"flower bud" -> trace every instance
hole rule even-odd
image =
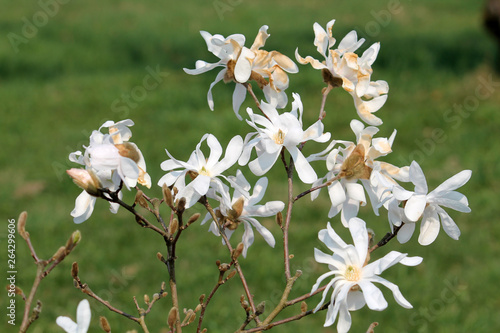
[[[282,228],[283,226],[283,216],[281,212],[278,212],[276,216],[276,221],[279,227]]]
[[[303,313],[307,312],[307,303],[304,301],[302,301],[301,306],[301,313]]]
[[[111,332],[111,328],[108,321],[104,316],[100,316],[100,325],[103,330],[108,333]]]
[[[257,305],[256,308],[255,314],[258,316],[262,314],[263,312],[264,314],[265,308],[265,301],[263,301]]]
[[[84,190],[89,194],[93,196],[100,197],[100,189],[102,186],[99,180],[95,174],[90,170],[81,169],[75,168],[66,171],[68,175],[72,178],[75,184]]]
[[[199,297],[199,303],[202,304],[203,303],[206,296],[207,295],[203,294]]]
[[[168,316],[167,323],[170,328],[173,328],[177,319],[178,315],[178,310],[176,307],[172,307],[170,311]]]
[[[27,212],[25,211],[21,213],[18,219],[17,230],[21,237],[26,240],[29,236],[29,234],[30,233],[26,232],[25,227],[27,219]]]
[[[147,209],[149,207],[148,204],[147,200],[145,199],[143,191],[139,190],[138,190],[135,197],[135,203],[139,204],[142,207]]]
[[[145,304],[149,305],[150,301],[150,298],[148,294],[145,294],[144,296],[144,300]]]
[[[201,215],[200,213],[196,213],[192,215],[189,219],[187,223],[187,225],[189,225],[197,221]]]
[[[169,225],[168,230],[169,234],[172,235],[176,233],[178,231],[179,227],[179,223],[177,219],[178,218],[173,218]]]
[[[72,265],[71,272],[71,276],[75,279],[79,278],[78,277],[78,273],[79,271],[78,263],[77,262],[73,262]]]
[[[162,189],[163,194],[163,198],[166,204],[172,209],[174,209],[173,197],[172,192],[169,187],[165,184],[163,184]]]
[[[237,260],[238,258],[242,253],[244,248],[244,244],[240,242],[236,248],[234,249],[233,250],[231,256],[233,261]]]

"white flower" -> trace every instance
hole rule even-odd
[[[317,175],[298,147],[299,144],[310,140],[318,142],[324,142],[328,141],[330,137],[330,133],[323,133],[324,126],[320,120],[319,120],[304,131],[302,121],[303,106],[299,94],[293,94],[294,100],[292,104],[292,111],[278,114],[276,108],[269,104],[262,102],[261,108],[266,117],[254,114],[250,108],[246,109],[251,119],[246,122],[258,131],[248,134],[245,140],[246,144],[239,162],[240,166],[248,163],[252,149],[255,147],[258,157],[248,164],[251,171],[258,176],[265,174],[274,164],[278,158],[282,149],[286,147],[294,161],[298,176],[305,183],[312,183],[317,179]]]
[[[86,333],[89,327],[91,318],[91,313],[89,304],[88,300],[84,299],[79,304],[77,308],[77,322],[75,323],[71,318],[64,316],[60,316],[56,318],[56,323],[68,333]]]
[[[318,154],[309,157],[308,161],[326,159],[326,166],[329,171],[326,176],[316,181],[313,186],[317,186],[327,180],[339,175],[341,179],[333,182],[328,187],[328,191],[332,205],[328,217],[333,217],[340,213],[343,225],[347,227],[348,220],[358,215],[360,205],[364,206],[367,202],[365,192],[369,195],[374,212],[378,215],[378,209],[381,198],[386,190],[390,189],[397,184],[394,179],[408,182],[408,167],[399,168],[385,162],[375,160],[392,152],[392,145],[395,139],[396,131],[388,138],[374,138],[373,136],[379,131],[377,127],[370,126],[366,128],[359,120],[352,120],[350,126],[356,136],[356,144],[348,141],[333,141],[326,150]],[[331,149],[337,143],[343,144],[345,148]],[[312,200],[316,199],[320,191],[314,191],[311,196]],[[360,185],[357,180],[361,181]]]
[[[468,213],[470,210],[466,196],[456,191],[455,190],[467,183],[471,176],[471,170],[464,170],[445,181],[435,189],[429,193],[425,176],[421,168],[417,162],[413,161],[410,167],[409,173],[411,182],[415,185],[415,191],[408,191],[399,186],[394,187],[393,192],[394,198],[400,201],[405,201],[404,212],[405,217],[411,222],[415,222],[421,219],[420,234],[418,240],[421,245],[429,245],[436,239],[440,229],[440,224],[442,224],[444,231],[453,239],[458,240],[461,231],[449,215],[441,206],[453,209],[460,212]],[[405,234],[403,237],[408,240],[415,228],[415,223],[406,223],[399,232]]]
[[[128,128],[134,124],[131,120],[124,120],[116,123],[112,121],[106,121],[97,131],[93,131],[90,137],[90,142],[84,153],[78,151],[71,153],[69,157],[70,161],[83,165],[88,172],[93,174],[100,183],[102,187],[114,191],[118,190],[122,182],[128,188],[132,187],[139,183],[149,188],[151,185],[151,177],[147,174],[145,161],[141,152],[137,146],[133,143],[128,141],[132,135],[131,130]],[[75,205],[75,209],[70,213],[74,218],[74,223],[79,223],[83,222],[89,218],[93,211],[96,199],[97,198],[84,191],[76,200]],[[116,213],[119,205],[115,203],[110,203],[112,212]],[[102,134],[101,128],[108,128],[109,134]],[[122,193],[117,194],[121,197]]]
[[[405,299],[396,285],[379,276],[386,269],[398,263],[409,266],[416,266],[422,261],[422,257],[409,257],[405,254],[393,250],[382,258],[367,264],[368,248],[369,240],[365,222],[358,218],[352,218],[349,222],[349,229],[355,245],[348,245],[339,237],[328,223],[327,228],[320,231],[317,237],[334,253],[330,255],[315,248],[315,260],[320,263],[328,264],[330,271],[320,276],[313,287],[311,292],[316,291],[324,279],[334,276],[328,284],[323,292],[321,301],[316,307],[314,311],[318,311],[323,305],[329,290],[333,288],[324,326],[331,326],[338,317],[337,329],[339,333],[347,332],[351,325],[350,311],[361,309],[365,304],[372,310],[380,311],[385,309],[388,305],[381,291],[373,283],[380,283],[391,290],[397,303],[406,308],[412,308],[411,304]]]
[[[254,233],[252,227],[256,229],[270,246],[274,248],[275,242],[273,235],[254,217],[266,217],[273,216],[284,209],[285,204],[280,201],[274,201],[268,202],[264,205],[258,205],[258,203],[263,197],[268,185],[268,180],[265,176],[258,180],[254,187],[252,195],[250,193],[251,186],[239,169],[235,177],[228,177],[232,184],[236,185],[234,191],[232,199],[228,189],[224,187],[219,188],[218,193],[221,194],[219,207],[215,209],[217,215],[220,223],[224,225],[224,232],[229,239],[240,223],[244,225],[244,232],[242,236],[243,250],[242,254],[245,258],[248,248],[253,244],[254,238]],[[215,235],[220,236],[219,228],[215,221],[212,221],[210,229]],[[202,224],[210,220],[211,216],[208,213]]]
[[[285,72],[294,73],[298,72],[297,66],[291,59],[276,51],[269,51],[260,50],[269,36],[267,32],[268,26],[263,25],[250,48],[244,47],[245,37],[240,34],[231,35],[226,38],[220,35],[213,35],[201,30],[201,35],[205,39],[209,51],[220,59],[217,63],[207,63],[198,59],[195,69],[183,69],[187,73],[193,75],[204,73],[218,67],[224,67],[217,75],[215,80],[210,86],[207,96],[209,107],[213,112],[214,106],[212,94],[212,87],[221,80],[225,82],[234,81],[236,85],[233,95],[233,109],[238,119],[242,119],[238,112],[246,96],[247,89],[243,84],[254,79],[263,90],[267,99],[279,107],[285,107],[287,100],[284,90],[288,87],[288,77]],[[270,78],[268,82],[263,78]]]
[[[161,163],[162,170],[170,171],[158,181],[158,186],[168,185],[166,186],[174,185],[179,191],[176,197],[179,198],[184,197],[186,200],[186,207],[190,207],[196,203],[202,196],[207,194],[212,184],[216,184],[216,187],[222,184],[218,177],[226,178],[221,174],[235,164],[240,156],[243,146],[243,139],[239,136],[233,137],[227,146],[225,155],[223,159],[219,161],[222,154],[222,148],[219,142],[215,136],[211,134],[205,134],[186,163],[173,158],[166,149],[166,153],[171,158]],[[207,160],[201,150],[201,144],[206,140],[210,150],[210,154]],[[189,171],[194,178],[190,183],[186,185],[185,178]]]
[[[332,20],[326,24],[328,33],[316,22],[313,27],[315,35],[314,45],[317,47],[317,51],[326,59],[322,62],[309,56],[302,58],[296,49],[296,58],[299,63],[304,64],[310,63],[313,68],[325,71],[329,74],[324,76],[325,82],[334,87],[341,85],[345,90],[350,93],[353,98],[356,109],[360,118],[368,124],[378,126],[383,122],[373,114],[381,108],[387,100],[388,86],[387,82],[379,80],[374,82],[370,81],[373,70],[371,67],[377,56],[380,48],[380,43],[375,43],[364,52],[361,57],[354,53],[365,41],[362,37],[359,41],[356,32],[352,31],[345,36],[339,44],[337,49],[332,49],[337,41],[332,36],[332,27],[336,20]]]

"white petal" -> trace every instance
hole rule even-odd
[[[409,241],[409,240],[413,234],[416,226],[416,223],[410,223],[412,222],[408,223],[405,223],[401,228],[398,233],[397,238],[400,243],[403,244]]]
[[[404,208],[404,211],[407,218],[411,221],[416,221],[421,217],[427,203],[426,196],[424,195],[413,195],[407,202]]]
[[[403,307],[408,309],[412,308],[412,306],[404,297],[400,291],[398,286],[390,282],[385,279],[378,276],[374,276],[371,280],[374,282],[376,282],[380,283],[385,286],[391,290],[395,299],[397,303]]]
[[[301,181],[307,184],[310,184],[317,180],[317,176],[314,170],[302,153],[297,147],[291,147],[287,149],[290,153],[290,154],[294,161],[296,170],[299,177]]]
[[[433,192],[450,191],[457,189],[464,185],[466,183],[467,183],[471,176],[472,171],[470,170],[464,170],[459,173],[455,175],[448,179],[436,188]]]
[[[68,317],[64,316],[60,316],[56,318],[56,323],[68,333],[77,333],[77,331],[78,325],[74,322]]]
[[[242,84],[236,83],[235,89],[234,89],[232,101],[233,105],[233,110],[239,120],[242,120],[242,118],[239,114],[239,109],[244,101],[246,96],[247,90]]]
[[[358,281],[358,285],[359,285],[363,292],[364,297],[368,307],[372,310],[379,311],[384,310],[388,305],[388,304],[379,288],[377,288],[374,284],[369,281],[365,280],[360,280],[362,281]]]
[[[368,249],[368,233],[366,227],[366,223],[359,218],[351,218],[348,223],[350,232],[361,264],[362,266],[364,263],[367,255]]]
[[[74,218],[74,223],[78,224],[83,222],[87,220],[91,215],[93,211],[96,200],[96,197],[90,196],[87,192],[83,191],[75,200],[75,207],[71,214]]]
[[[77,333],[86,333],[90,325],[91,316],[91,312],[90,307],[88,300],[84,299],[79,304],[77,308],[77,320],[78,326]]]
[[[418,240],[421,245],[428,245],[432,243],[437,237],[440,229],[440,224],[438,216],[434,209],[426,209],[421,223],[420,234]]]
[[[458,240],[461,233],[458,227],[451,217],[449,216],[447,212],[440,208],[438,208],[437,211],[441,219],[441,223],[443,227],[443,230],[453,239]]]
[[[415,192],[418,194],[426,194],[428,193],[428,189],[425,176],[420,166],[416,161],[412,161],[411,165],[410,166],[410,177],[411,181],[415,186]]]
[[[234,70],[234,75],[237,82],[242,83],[246,83],[250,77],[252,69],[252,61],[256,56],[255,52],[245,47],[243,47],[236,63]]]

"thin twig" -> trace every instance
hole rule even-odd
[[[294,202],[306,195],[312,192],[320,189],[324,187],[330,186],[333,182],[340,179],[341,178],[340,175],[337,175],[337,176],[333,178],[322,184],[305,191],[296,196],[293,200]]]
[[[385,235],[378,243],[371,248],[369,249],[369,253],[371,253],[378,248],[383,246],[385,245],[398,234],[399,231],[404,224],[404,222],[402,222],[400,226],[394,226],[394,228],[393,232],[390,232]]]
[[[234,266],[237,271],[243,286],[246,295],[249,303],[253,312],[255,313],[256,309],[251,292],[250,291],[246,280],[242,270],[239,264],[238,260],[234,260]],[[217,218],[214,211],[205,197],[202,202],[216,224],[219,225],[217,222]],[[219,226],[219,230],[222,237],[230,253],[233,253],[233,249],[230,243],[221,226]],[[257,317],[256,319],[257,323],[259,321]]]

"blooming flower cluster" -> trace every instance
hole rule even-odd
[[[151,178],[147,172],[144,158],[137,145],[128,141],[132,135],[130,128],[134,124],[132,120],[124,120],[119,122],[107,121],[96,131],[91,133],[89,146],[85,147],[85,152],[78,151],[71,153],[69,157],[70,161],[77,163],[85,167],[85,169],[72,169],[67,172],[75,181],[84,190],[76,200],[74,209],[71,213],[76,224],[86,221],[92,214],[97,197],[107,194],[100,189],[107,189],[111,191],[118,191],[124,184],[127,188],[134,187],[138,183],[147,187],[151,187]],[[119,204],[111,203],[110,211],[116,213]],[[101,131],[102,128],[108,128],[109,133],[104,135]]]
[[[392,152],[397,130],[388,137],[377,137],[382,120],[374,115],[388,99],[388,84],[383,80],[372,81],[373,66],[380,49],[379,42],[370,46],[360,56],[355,53],[364,43],[353,30],[347,34],[335,48],[336,41],[332,34],[334,19],[323,29],[318,23],[314,24],[314,44],[324,60],[320,61],[310,56],[302,58],[296,49],[295,57],[298,62],[322,71],[323,79],[326,84],[319,118],[309,125],[303,123],[304,106],[299,95],[294,92],[290,111],[284,111],[288,101],[286,90],[289,85],[288,73],[295,73],[299,70],[292,60],[279,52],[261,50],[268,36],[267,26],[262,26],[250,49],[244,46],[246,37],[237,33],[226,37],[201,31],[209,51],[220,59],[216,64],[198,60],[195,69],[184,69],[186,73],[195,75],[222,67],[209,89],[207,98],[210,109],[214,109],[212,87],[220,81],[235,82],[232,105],[238,119],[243,119],[238,112],[247,94],[252,94],[257,108],[247,108],[245,118],[250,133],[232,137],[224,150],[216,135],[205,133],[186,162],[176,158],[167,150],[168,159],[161,163],[161,169],[166,172],[156,184],[169,189],[170,200],[176,204],[184,199],[183,210],[202,202],[208,212],[202,223],[210,222],[209,231],[227,242],[242,224],[242,255],[247,257],[256,230],[268,245],[275,247],[273,232],[257,219],[279,215],[286,208],[282,201],[271,201],[261,204],[269,184],[266,175],[281,158],[291,184],[294,172],[300,181],[312,187],[294,198],[290,185],[288,194],[287,225],[294,202],[309,193],[314,201],[325,186],[330,200],[328,218],[340,217],[340,225],[349,229],[354,245],[344,243],[330,223],[318,233],[319,238],[333,254],[314,249],[315,260],[328,265],[329,271],[320,276],[311,291],[313,295],[323,288],[322,298],[315,308],[315,312],[327,307],[325,326],[331,326],[336,320],[338,332],[347,332],[351,325],[351,312],[367,305],[369,309],[379,311],[387,307],[387,301],[374,283],[382,284],[391,291],[397,303],[406,308],[412,305],[404,298],[396,285],[379,276],[384,270],[398,263],[414,267],[422,262],[422,258],[393,251],[370,263],[371,253],[386,243],[369,248],[369,234],[365,222],[358,217],[359,209],[369,201],[376,216],[381,209],[386,209],[392,236],[404,243],[411,238],[418,222],[420,225],[419,244],[428,245],[436,240],[441,226],[451,238],[458,239],[461,231],[444,208],[470,213],[466,196],[456,191],[471,178],[471,170],[463,170],[430,192],[422,170],[415,160],[408,166],[397,166],[382,160]],[[72,215],[76,224],[90,218],[97,196],[110,201],[112,212],[116,212],[123,185],[129,189],[139,184],[151,187],[151,182],[142,153],[136,145],[130,142],[132,120],[117,122],[109,121],[91,134],[89,147],[70,155],[70,160],[82,165],[85,169],[72,169],[67,172],[84,191],[77,199]],[[332,139],[323,122],[326,97],[335,87],[341,87],[351,95],[360,120],[354,119],[350,122],[354,140]],[[311,142],[328,144],[325,149],[307,156],[302,151]],[[229,173],[237,164],[242,168],[246,166],[257,179],[253,188],[241,168],[234,175]],[[266,100],[259,102],[250,87],[255,82],[263,91]],[[287,227],[280,224],[284,237],[285,261],[289,259]],[[318,175],[314,167],[319,161],[325,164],[326,172]],[[404,183],[414,185],[414,191],[405,189]],[[71,324],[66,323],[64,327],[76,331]],[[330,277],[330,281],[321,288],[321,283]],[[100,133],[103,128],[108,128],[108,134]],[[209,201],[217,204],[212,211]],[[329,304],[324,304],[330,291]]]
[[[212,94],[212,89],[214,85],[222,80],[227,83],[233,81],[237,84],[233,94],[233,109],[238,118],[242,119],[238,112],[246,96],[247,89],[244,84],[254,80],[263,91],[268,101],[276,107],[283,108],[287,103],[287,96],[285,92],[289,84],[287,73],[297,73],[298,69],[295,63],[288,57],[276,51],[266,51],[261,49],[265,44],[266,39],[270,36],[267,32],[268,26],[263,25],[250,48],[244,46],[245,36],[238,34],[231,35],[226,38],[218,34],[214,35],[204,31],[200,32],[207,45],[208,50],[220,59],[217,63],[207,63],[201,60],[196,61],[196,69],[183,69],[187,73],[193,75],[204,73],[218,67],[224,67],[217,75],[215,80],[210,86],[207,97],[210,110],[215,109]]]

